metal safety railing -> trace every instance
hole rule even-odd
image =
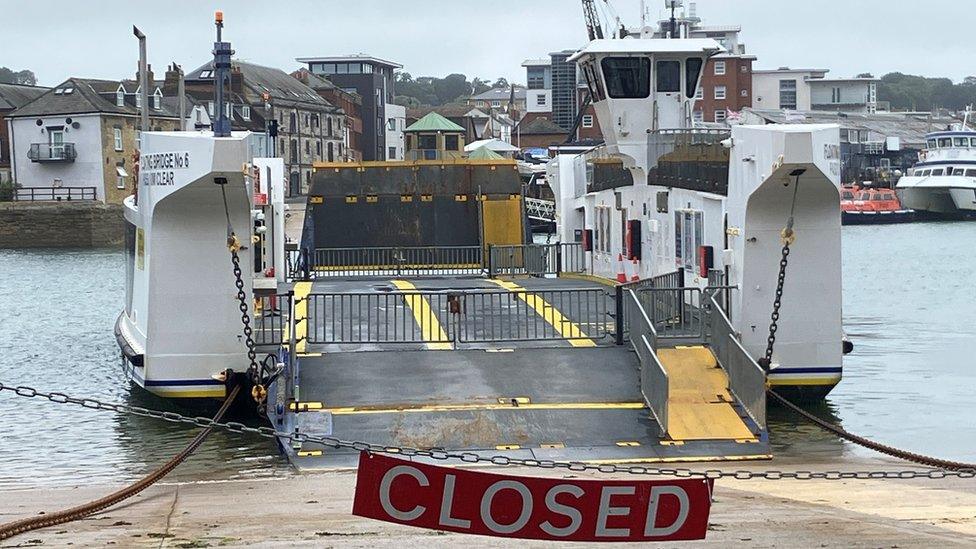
[[[308,342],[313,344],[414,343],[451,343],[455,338],[453,327],[450,322],[442,322],[449,308],[448,302],[452,294],[435,292],[360,292],[356,293],[316,293],[308,295],[307,334]]]
[[[715,297],[722,291],[720,289],[709,293],[706,297],[709,316],[709,328],[706,342],[712,350],[728,377],[730,390],[752,419],[762,429],[766,428],[766,374],[763,370],[741,345],[737,334]]]
[[[612,296],[604,289],[562,289],[538,291],[520,290],[512,291],[466,292],[459,295],[459,310],[456,317],[459,342],[473,343],[482,342],[606,339],[613,328],[613,321],[609,314]]]
[[[289,325],[292,316],[291,293],[255,297],[253,340],[255,345],[262,346],[272,345],[279,346],[287,343],[289,336]]]
[[[633,289],[629,289],[624,292],[624,307],[630,328],[629,338],[638,356],[640,368],[639,372],[640,388],[644,400],[660,427],[660,436],[665,436],[668,429],[669,378],[667,372],[657,356],[657,334],[651,321]]]
[[[510,275],[530,275],[534,276],[555,275],[562,273],[584,273],[588,272],[586,256],[581,243],[555,243],[551,244],[503,245],[490,245],[487,269],[489,276]]]
[[[705,332],[706,315],[703,307],[701,287],[652,288],[639,289],[635,292],[641,304],[653,325],[660,339],[703,339]]]
[[[351,277],[362,276],[421,276],[480,275],[484,272],[481,246],[428,246],[422,247],[321,248],[298,253],[294,265],[298,265],[302,274],[308,278]]]
[[[97,199],[96,187],[24,187],[15,189],[13,195],[13,199],[17,201],[92,201]]]
[[[314,293],[307,296],[307,343],[320,344],[468,343],[593,340],[606,340],[613,328],[613,320],[609,313],[613,296],[604,289],[586,289],[535,290],[417,291],[346,293]]]

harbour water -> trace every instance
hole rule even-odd
[[[844,322],[856,350],[845,358],[845,380],[815,412],[839,422],[850,431],[909,450],[960,460],[976,461],[976,422],[972,422],[972,391],[976,384],[976,309],[971,290],[976,271],[976,259],[968,245],[976,239],[976,223],[930,223],[844,228]],[[123,298],[123,253],[115,250],[0,250],[0,382],[163,409],[168,403],[136,391],[121,377],[120,362],[112,328]],[[20,398],[0,393],[0,414],[5,420],[0,442],[0,489],[126,481],[146,472],[178,451],[194,434],[193,429],[169,423]],[[291,474],[271,441],[251,436],[216,432],[189,461],[174,472],[169,480],[248,478]],[[769,422],[775,455],[826,460],[870,454],[807,425],[783,410],[771,409]]]

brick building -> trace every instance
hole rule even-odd
[[[345,158],[347,152],[344,140],[345,128],[345,113],[322,97],[314,90],[282,70],[234,60],[231,69],[231,88],[227,106],[233,129],[265,133],[267,121],[278,120],[278,135],[271,143],[271,153],[284,159],[288,179],[287,194],[291,196],[304,194],[311,183],[313,163],[328,160],[331,151],[332,158]],[[186,94],[206,103],[208,111],[213,117],[213,68],[210,62],[185,75]],[[171,85],[167,79],[167,88]]]
[[[343,111],[345,118],[343,141],[345,145],[344,149],[345,153],[342,157],[328,158],[327,161],[362,161],[363,157],[362,147],[363,137],[363,127],[362,112],[363,104],[362,97],[354,91],[348,91],[338,87],[325,77],[316,75],[303,68],[292,72],[291,75],[311,88],[330,103]]]

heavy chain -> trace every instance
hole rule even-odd
[[[260,382],[259,371],[259,367],[256,358],[255,344],[253,338],[253,332],[250,322],[250,307],[247,301],[247,297],[244,287],[243,274],[240,265],[240,259],[237,251],[231,248],[231,256],[235,281],[235,285],[237,289],[237,299],[239,303],[239,308],[241,312],[241,319],[249,363],[249,373],[253,381]]]
[[[760,479],[776,480],[789,479],[799,480],[896,479],[942,479],[951,477],[968,479],[976,478],[976,469],[954,470],[935,469],[921,470],[865,471],[781,471],[777,470],[757,471],[724,471],[716,469],[696,470],[685,468],[661,468],[636,465],[596,464],[574,461],[561,461],[503,456],[499,455],[489,456],[471,452],[452,452],[444,450],[381,445],[359,441],[349,441],[329,436],[316,436],[298,432],[293,433],[281,431],[269,426],[252,427],[238,422],[222,422],[206,417],[189,417],[175,412],[161,411],[126,404],[108,403],[93,398],[75,398],[60,392],[47,393],[25,386],[11,387],[0,382],[0,392],[10,392],[25,398],[42,398],[55,403],[71,404],[94,410],[109,411],[206,428],[219,428],[229,432],[251,434],[273,439],[286,440],[296,445],[311,444],[338,449],[348,449],[360,452],[389,454],[406,457],[418,457],[443,461],[459,461],[464,463],[565,470],[575,472],[619,473],[636,475],[693,478],[699,477],[715,479],[730,478],[739,480]]]
[[[772,363],[772,358],[778,327],[778,321],[780,317],[780,311],[790,251],[790,242],[787,241],[782,248],[777,284],[774,296],[773,306],[770,319],[769,332],[767,340],[767,344],[764,355],[758,362],[764,369],[769,370]]]

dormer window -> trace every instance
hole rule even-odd
[[[153,108],[156,110],[160,110],[162,107],[162,94],[161,90],[157,88],[153,96]]]
[[[136,90],[136,108],[138,109],[142,109],[143,105],[142,98],[142,94],[140,90]]]
[[[120,107],[124,106],[125,102],[125,93],[124,88],[120,86],[116,92],[116,106]]]
[[[250,106],[248,105],[243,105],[241,110],[242,118],[245,120],[250,120],[251,118]]]

